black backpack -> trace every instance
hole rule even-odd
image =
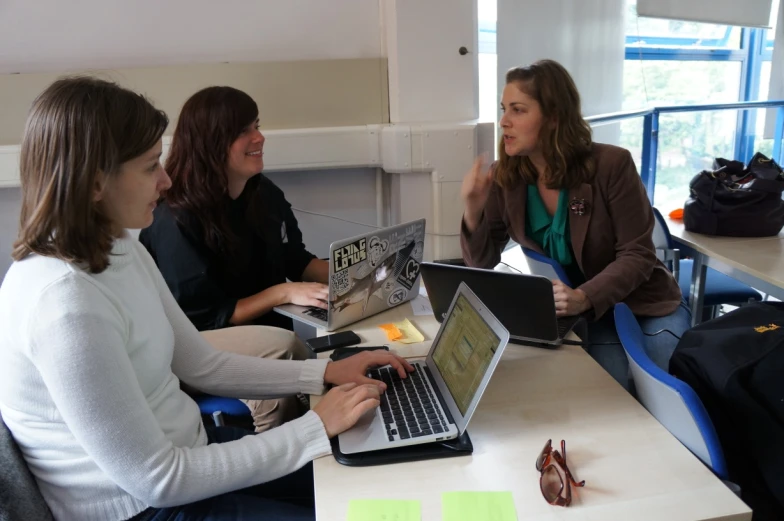
[[[740,162],[717,158],[714,163],[714,170],[702,172],[694,177],[690,183],[690,195],[684,205],[683,217],[685,229],[694,232],[711,235],[752,237],[777,235],[784,225],[784,202],[781,195],[784,190],[784,174],[779,166],[772,160],[757,152],[746,167]]]
[[[740,486],[742,499],[753,509],[755,520],[784,520],[784,303],[750,303],[718,318],[702,323],[683,334],[670,361],[670,372],[691,386],[702,400],[716,429],[727,463],[730,480]]]

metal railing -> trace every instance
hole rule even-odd
[[[778,108],[777,113],[774,138],[773,158],[781,165],[782,161],[782,138],[784,138],[784,100],[756,101],[706,105],[668,106],[633,111],[603,114],[585,118],[593,126],[618,122],[629,119],[644,118],[643,125],[642,154],[640,168],[640,174],[648,193],[649,199],[653,204],[657,163],[659,132],[659,115],[664,114],[724,110],[744,110],[764,108]],[[749,158],[734,158],[744,161]]]

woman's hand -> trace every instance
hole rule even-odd
[[[561,280],[552,280],[556,312],[556,316],[569,316],[578,315],[590,309],[592,305],[586,294],[580,289],[573,289],[566,285]]]
[[[383,392],[387,386],[382,382],[370,378],[366,376],[369,369],[373,367],[389,365],[398,372],[401,378],[407,378],[407,373],[415,370],[406,360],[399,356],[384,350],[373,350],[360,352],[342,360],[328,363],[325,371],[324,378],[325,383],[340,385],[347,383],[368,384],[376,385]]]
[[[328,437],[331,438],[351,428],[364,413],[378,406],[380,402],[380,391],[377,385],[371,384],[358,385],[354,383],[348,383],[332,388],[319,402],[312,410],[319,415],[324,425]]]
[[[461,190],[461,197],[464,203],[465,208],[464,215],[465,224],[469,231],[473,232],[476,228],[483,212],[493,183],[493,173],[492,169],[487,169],[486,164],[486,156],[483,154],[475,159],[474,165],[464,178]]]
[[[315,282],[293,282],[281,284],[284,294],[283,303],[289,303],[304,306],[318,307],[323,309],[327,309],[327,301],[329,297],[329,289],[327,285]]]

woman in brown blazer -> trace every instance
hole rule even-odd
[[[520,244],[556,259],[564,268],[574,287],[553,280],[553,286],[557,316],[585,315],[589,320],[586,350],[620,383],[630,390],[627,361],[615,331],[612,309],[615,303],[625,302],[637,317],[646,336],[645,349],[652,360],[666,371],[679,336],[690,326],[691,317],[675,278],[657,258],[652,240],[655,217],[629,151],[614,146],[592,142],[590,125],[581,116],[580,97],[571,75],[557,62],[546,60],[508,71],[502,99],[500,124],[503,136],[499,146],[499,160],[486,171],[480,158],[464,179],[462,193],[465,209],[461,229],[461,247],[466,265],[490,269],[500,261],[500,253],[510,237]]]

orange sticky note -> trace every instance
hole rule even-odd
[[[384,324],[377,326],[386,332],[385,333],[390,341],[394,341],[403,337],[403,333],[393,324],[389,323],[390,324]]]
[[[682,208],[681,208],[673,210],[669,213],[669,217],[672,219],[677,220],[682,220],[684,211]]]

